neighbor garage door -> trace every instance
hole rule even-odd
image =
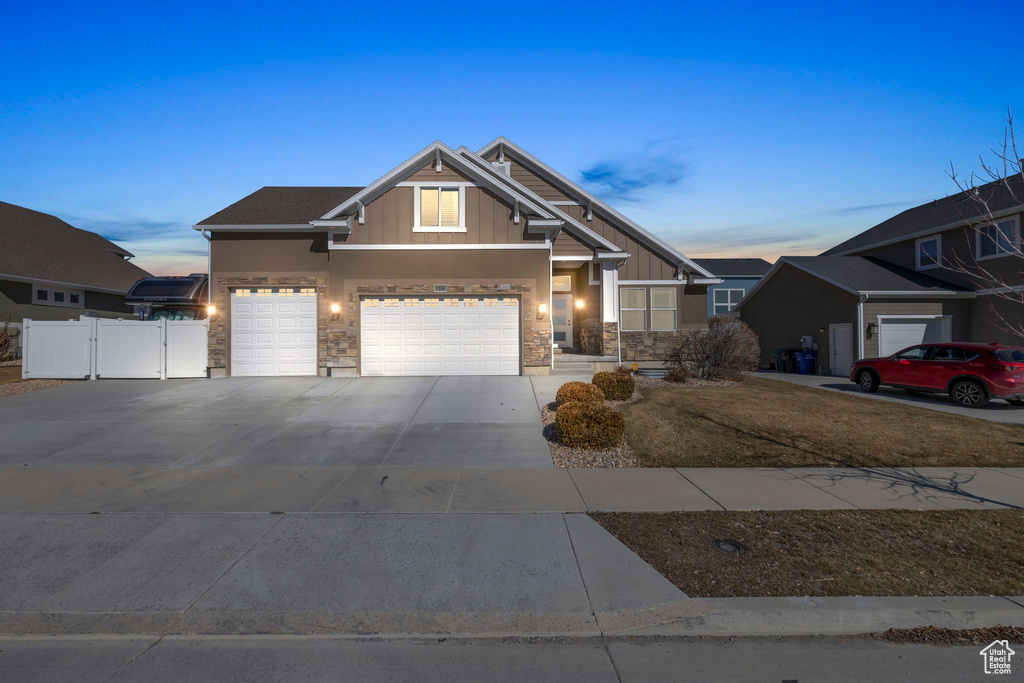
[[[361,305],[361,374],[366,375],[518,375],[520,364],[520,324],[519,299],[514,297],[489,298],[479,297],[419,297],[377,298],[363,298]]]
[[[275,288],[234,289],[231,295],[231,374],[236,376],[267,375],[317,375],[317,298],[315,288]]]
[[[921,318],[879,318],[879,357],[886,357],[910,346],[925,343],[938,343],[950,341],[950,323],[948,318],[938,317],[925,317]]]

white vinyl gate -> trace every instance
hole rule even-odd
[[[206,377],[209,321],[148,321],[103,319],[83,316],[79,320],[57,321],[42,321],[24,320],[22,339],[22,377],[26,379],[39,378],[148,378],[152,379]]]
[[[385,375],[518,375],[520,371],[520,312],[519,299],[515,297],[407,297],[369,297],[362,299],[360,329],[361,374],[365,376]]]

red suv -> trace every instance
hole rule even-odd
[[[947,393],[960,405],[975,408],[984,406],[993,398],[1002,399],[1015,406],[1024,406],[1024,349],[996,344],[947,343],[912,346],[886,358],[864,359],[851,364],[850,379],[858,384],[863,391],[875,392],[881,384],[915,391]]]

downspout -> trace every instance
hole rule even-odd
[[[870,295],[866,294],[861,294],[859,298],[857,314],[858,336],[858,360],[863,359],[864,357],[864,346],[865,336],[863,310],[863,304],[868,300]]]
[[[212,242],[212,236],[205,231],[207,230],[200,230],[201,235],[208,241],[208,280],[207,299],[208,307],[211,303],[212,299],[212,256],[211,252]]]

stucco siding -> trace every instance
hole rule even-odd
[[[851,323],[853,331],[853,357],[857,355],[857,297],[789,265],[783,265],[744,305],[738,315],[758,335],[761,351],[761,363],[765,366],[773,362],[772,351],[777,348],[793,349],[799,347],[802,335],[812,335],[819,346],[817,365],[828,367],[831,356],[828,331],[829,324]]]

